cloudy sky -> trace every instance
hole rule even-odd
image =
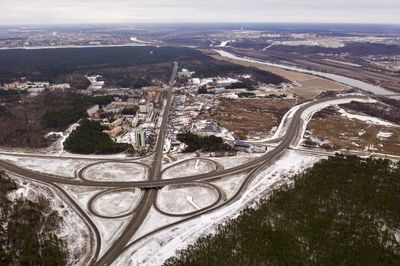
[[[270,0],[142,0],[0,0],[0,25],[25,24],[106,23],[139,23],[162,22],[170,23],[179,22],[325,22],[368,23],[387,23],[400,24],[400,0]]]

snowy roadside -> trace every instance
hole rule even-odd
[[[289,182],[290,177],[308,168],[321,159],[321,157],[303,154],[297,151],[287,151],[283,157],[275,162],[274,165],[266,169],[256,176],[240,199],[229,205],[223,208],[197,218],[162,231],[134,245],[117,259],[113,265],[161,265],[165,260],[174,255],[177,250],[185,248],[194,242],[200,237],[205,234],[213,233],[217,224],[222,224],[229,219],[237,217],[237,216],[243,208],[254,205],[257,201],[268,196],[271,191],[284,182]],[[220,185],[225,183],[229,190],[230,184],[226,181],[218,183]],[[147,221],[144,226],[149,223],[156,221]],[[159,226],[165,225],[158,222]]]

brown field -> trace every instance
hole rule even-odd
[[[350,88],[347,86],[330,80],[315,76],[297,72],[285,70],[277,67],[273,67],[257,63],[245,62],[247,61],[228,59],[218,55],[214,55],[213,58],[230,62],[236,64],[248,67],[254,67],[258,69],[270,72],[281,76],[293,82],[301,83],[301,86],[296,88],[292,88],[290,92],[295,94],[306,99],[310,99],[314,98],[323,92],[328,91],[342,91]]]
[[[239,138],[243,139],[252,138],[257,136],[264,137],[273,127],[278,125],[284,114],[295,104],[295,100],[269,99],[240,99],[220,98],[220,104],[208,113],[200,115],[200,119],[212,119],[218,121],[218,123],[231,131]]]
[[[374,150],[369,150],[375,152],[396,155],[400,155],[400,127],[389,127],[378,125],[372,125],[362,121],[356,120],[351,120],[334,112],[323,112],[315,116],[310,122],[307,129],[313,133],[311,135],[321,140],[325,140],[337,147],[343,149],[355,150],[360,151],[365,151],[368,146],[373,145]],[[393,133],[391,134],[393,135],[385,139],[380,139],[376,136],[380,131]]]

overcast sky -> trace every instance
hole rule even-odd
[[[224,0],[0,0],[0,8],[1,12],[0,25],[25,24],[115,23],[139,23],[162,22],[170,23],[179,22],[323,22],[368,23],[392,23],[400,24],[400,0],[232,0],[228,1]]]

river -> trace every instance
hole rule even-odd
[[[227,58],[232,59],[267,65],[269,66],[281,68],[286,70],[295,71],[312,75],[324,77],[337,82],[350,86],[358,88],[365,91],[370,92],[377,95],[386,96],[390,98],[399,99],[400,101],[400,96],[393,95],[397,93],[387,89],[358,80],[351,78],[335,74],[328,73],[305,69],[299,67],[291,66],[263,61],[258,60],[246,57],[240,57],[231,53],[221,50],[213,50],[220,55]]]

